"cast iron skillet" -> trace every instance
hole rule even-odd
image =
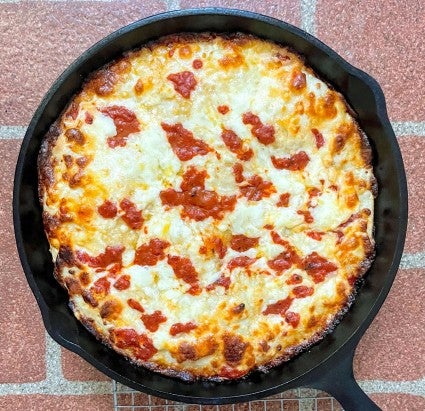
[[[30,124],[22,144],[15,175],[13,206],[15,231],[18,250],[26,277],[39,305],[46,329],[54,340],[82,357],[110,377],[137,390],[176,401],[207,404],[234,403],[259,399],[294,387],[305,386],[321,389],[330,393],[348,410],[374,410],[379,409],[358,386],[353,377],[352,360],[357,343],[379,310],[393,282],[403,250],[407,220],[407,191],[404,168],[398,145],[387,116],[384,96],[378,84],[368,75],[350,65],[323,43],[299,29],[275,19],[244,11],[214,8],[170,12],[140,20],[111,34],[84,53],[60,76],[43,99]],[[332,334],[303,354],[266,374],[255,372],[243,380],[226,383],[196,382],[187,384],[132,365],[122,357],[96,340],[74,317],[67,306],[68,296],[52,276],[53,267],[43,228],[37,194],[37,174],[36,161],[42,138],[75,92],[81,87],[83,80],[87,75],[126,50],[134,48],[160,36],[185,31],[208,31],[219,32],[242,31],[289,45],[305,56],[308,63],[321,76],[343,94],[357,113],[359,123],[370,138],[374,157],[374,168],[380,190],[375,205],[375,218],[376,258],[368,273],[355,303]]]

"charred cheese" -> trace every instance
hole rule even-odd
[[[317,77],[300,57],[283,46],[246,35],[219,35],[206,33],[177,35],[161,39],[129,53],[94,73],[45,137],[39,156],[39,187],[45,227],[58,281],[68,290],[71,307],[78,319],[99,339],[134,362],[165,374],[189,380],[199,378],[222,380],[240,378],[254,369],[265,370],[289,359],[324,336],[332,328],[352,301],[356,282],[367,270],[373,258],[373,213],[375,185],[369,145],[342,96]]]

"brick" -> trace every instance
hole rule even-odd
[[[9,395],[7,396],[0,397],[0,409],[4,411],[29,410],[34,411],[55,411],[59,410],[64,411],[103,411],[113,409],[113,400],[112,395],[76,395],[72,396],[58,395]]]
[[[354,363],[355,376],[359,380],[393,380],[398,381],[419,379],[425,377],[425,346],[423,342],[423,332],[425,328],[425,319],[423,315],[425,308],[425,284],[423,280],[425,275],[425,269],[399,270],[392,288],[385,302],[377,316],[363,337],[356,352]]]
[[[425,120],[425,107],[418,96],[425,95],[425,83],[422,76],[425,71],[425,44],[423,40],[425,33],[425,8],[420,6],[419,0],[380,0],[371,2],[366,0],[351,2],[340,0],[318,0],[316,12],[316,23],[318,37],[352,63],[372,75],[380,82],[386,96],[390,117],[394,120]]]
[[[181,0],[181,9],[196,7],[220,7],[241,9],[267,15],[287,22],[296,25],[300,25],[301,18],[300,13],[300,7],[299,0],[275,1],[266,0],[264,1],[236,0]]]
[[[370,396],[373,401],[384,411],[421,411],[425,410],[425,398],[408,394],[371,394]]]
[[[31,292],[23,272],[15,246],[14,231],[12,221],[12,191],[15,166],[20,145],[20,140],[0,140],[0,156],[2,160],[0,166],[0,237],[1,241],[0,252],[0,277],[2,281],[0,289],[0,338],[1,344],[0,367],[0,383],[15,383],[39,381],[45,379],[45,334],[39,309]]]
[[[74,353],[61,347],[62,371],[64,376],[67,380],[74,381],[108,381],[111,379],[105,375],[97,370],[90,364]]]
[[[404,251],[408,253],[422,252],[425,251],[425,244],[423,238],[423,234],[425,230],[425,189],[425,159],[423,155],[425,148],[425,138],[416,136],[408,136],[398,139],[401,149],[407,177],[409,196],[409,211],[407,237]]]
[[[165,10],[165,2],[151,0],[125,1],[106,2],[39,2],[0,4],[0,38],[2,46],[2,58],[0,62],[0,123],[8,125],[23,125],[28,123],[39,102],[52,83],[69,64],[91,45],[117,29],[139,19]]]

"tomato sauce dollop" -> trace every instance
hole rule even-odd
[[[170,245],[170,243],[156,238],[150,240],[148,244],[143,244],[137,248],[135,255],[134,264],[145,266],[153,266],[157,264],[161,260],[165,258],[164,250]]]
[[[252,201],[259,201],[263,198],[268,198],[272,194],[276,192],[276,189],[272,183],[268,181],[263,180],[262,176],[256,175],[252,175],[249,179],[245,180],[246,184],[241,186],[240,185],[240,190],[243,196]]]
[[[213,150],[204,141],[195,138],[192,132],[184,128],[181,123],[171,124],[161,123],[161,127],[166,133],[168,141],[173,151],[181,161],[187,161],[198,155],[204,155]]]
[[[241,257],[236,257],[230,260],[228,264],[228,267],[230,271],[231,271],[237,267],[247,267],[255,262],[256,260],[255,258],[251,258],[247,256],[239,256]]]
[[[206,190],[205,187],[206,170],[198,171],[195,167],[190,166],[183,176],[183,180],[180,186],[181,191],[177,191],[171,188],[160,192],[160,197],[163,205],[167,205],[172,207],[179,206],[183,206],[182,217],[188,217],[197,221],[201,221],[209,217],[216,219],[222,219],[225,211],[233,211],[236,203],[236,196],[220,196],[214,191]]]
[[[172,256],[170,254],[167,258],[168,263],[172,268],[177,278],[182,280],[191,286],[188,292],[195,295],[200,293],[199,281],[199,277],[197,272],[190,259],[186,257],[176,256]]]
[[[130,276],[128,275],[122,275],[115,281],[114,285],[113,285],[116,289],[121,291],[129,288],[130,286]]]
[[[101,216],[106,219],[114,218],[117,214],[118,209],[116,205],[112,202],[108,200],[106,200],[98,207],[98,211]]]
[[[167,76],[167,79],[173,83],[175,91],[179,93],[183,98],[190,99],[191,93],[195,88],[197,84],[196,78],[192,72],[188,71],[185,71],[177,73],[171,74]]]
[[[120,203],[120,207],[125,213],[121,217],[128,226],[132,229],[136,230],[141,228],[143,224],[144,220],[142,215],[142,211],[138,210],[135,205],[131,200],[127,199],[123,199]]]
[[[224,129],[221,135],[222,140],[230,151],[237,155],[238,159],[243,161],[247,161],[252,158],[253,154],[253,150],[250,148],[244,150],[242,141],[238,135],[232,130]]]
[[[271,304],[269,304],[263,312],[263,314],[267,315],[268,314],[277,314],[284,315],[291,305],[294,298],[288,297],[284,299],[283,299]]]
[[[134,112],[130,110],[123,106],[117,106],[115,105],[106,107],[101,110],[102,113],[112,118],[116,128],[116,135],[112,137],[107,137],[107,143],[111,148],[122,147],[126,146],[127,138],[130,134],[140,131],[140,125]]]
[[[258,245],[259,241],[259,237],[248,237],[242,234],[238,234],[240,235],[233,235],[230,243],[230,247],[234,250],[239,252],[243,252]]]
[[[170,335],[174,336],[181,333],[185,333],[197,328],[197,325],[193,322],[188,322],[186,323],[176,323],[171,326],[169,331]]]
[[[275,130],[273,126],[269,125],[264,125],[261,121],[259,117],[251,112],[246,112],[248,113],[244,113],[242,119],[244,124],[252,125],[251,132],[258,140],[261,144],[268,145],[275,141]]]
[[[329,261],[325,258],[321,256],[316,252],[313,252],[303,259],[303,268],[313,279],[314,283],[319,283],[325,281],[326,275],[334,271],[338,268],[335,264]]]
[[[80,261],[89,265],[90,267],[106,269],[110,264],[115,264],[122,265],[122,255],[124,251],[125,247],[123,246],[107,246],[104,253],[102,253],[96,256],[90,256],[85,252],[81,251],[77,251],[77,257]]]
[[[270,157],[275,168],[280,169],[284,169],[292,171],[300,171],[304,169],[307,165],[310,160],[309,156],[303,151],[300,151],[287,158],[278,158],[274,156]]]
[[[145,326],[149,331],[153,332],[157,331],[161,323],[165,322],[167,319],[162,313],[161,311],[157,310],[150,314],[142,314],[141,318]]]

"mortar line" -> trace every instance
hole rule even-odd
[[[314,36],[316,35],[316,10],[317,0],[301,0],[300,4],[301,18],[301,28],[305,31]]]
[[[400,268],[405,269],[421,268],[425,268],[425,252],[420,252],[416,253],[409,253],[403,254],[402,258],[400,262]]]
[[[167,11],[180,10],[181,7],[180,0],[164,0],[166,7]]]
[[[425,121],[416,122],[412,121],[393,121],[391,123],[395,134],[399,137],[407,135],[425,136]]]
[[[0,125],[0,140],[19,139],[23,139],[24,136],[26,132],[27,128],[26,126],[6,126]]]

